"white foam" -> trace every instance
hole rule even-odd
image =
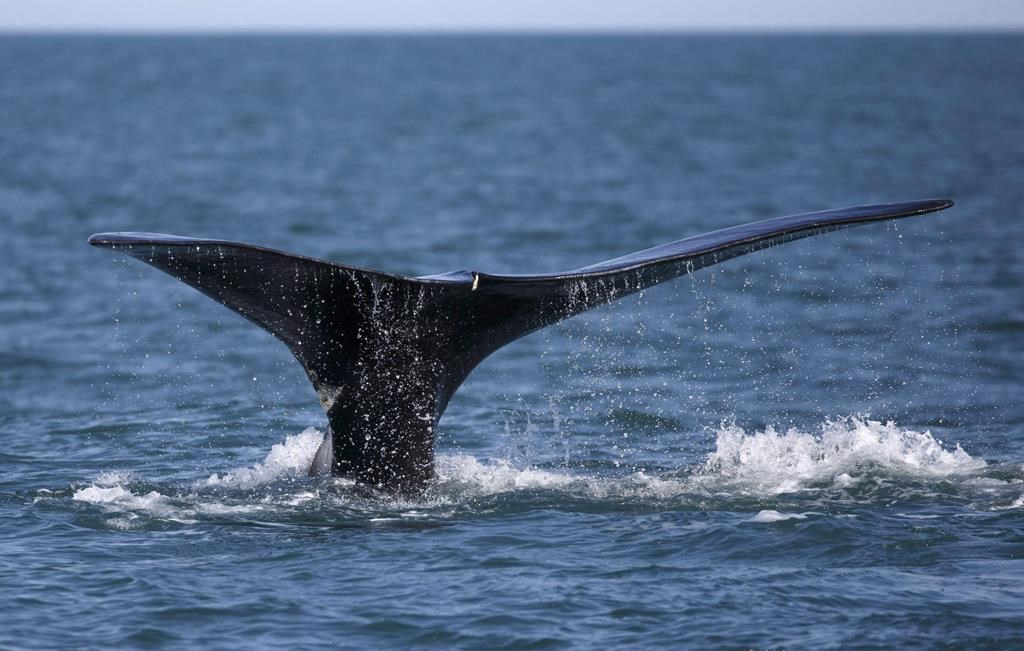
[[[437,480],[443,485],[455,485],[476,495],[487,495],[527,489],[548,488],[563,488],[573,483],[588,480],[567,474],[538,469],[532,467],[516,468],[506,460],[500,459],[485,463],[480,461],[469,455],[438,455],[436,462]]]
[[[454,491],[463,496],[491,495],[530,489],[542,489],[569,492],[599,499],[609,497],[669,499],[680,496],[769,496],[800,491],[826,483],[841,489],[853,488],[871,475],[935,479],[974,473],[987,467],[984,460],[973,458],[957,445],[949,450],[929,433],[902,429],[892,423],[853,417],[826,421],[816,433],[792,429],[780,433],[771,427],[749,433],[734,424],[724,424],[716,431],[716,448],[703,463],[674,477],[657,477],[640,471],[625,477],[598,477],[515,465],[504,459],[481,461],[467,455],[437,455],[438,482],[446,495]]]
[[[767,509],[759,512],[749,520],[750,522],[761,523],[771,523],[792,520],[802,520],[807,518],[807,514],[797,513],[780,512],[775,510]]]
[[[134,510],[153,510],[166,500],[165,496],[156,491],[151,491],[143,495],[137,495],[120,486],[111,486],[107,487],[91,485],[83,489],[76,491],[73,496],[74,500],[100,504],[112,504]]]
[[[948,449],[928,432],[901,429],[894,424],[853,417],[826,421],[816,433],[792,429],[780,433],[771,427],[749,433],[734,424],[723,424],[716,432],[716,448],[701,464],[674,477],[657,477],[640,471],[625,477],[596,477],[558,471],[516,466],[504,459],[483,462],[466,455],[438,455],[437,462],[439,485],[469,495],[489,495],[528,489],[545,489],[580,494],[599,499],[611,496],[644,499],[669,499],[680,496],[769,496],[800,491],[827,483],[840,490],[855,487],[867,477],[880,475],[930,480],[954,477],[969,475],[986,468],[986,461],[972,457],[958,446]]]
[[[265,499],[259,502],[241,503],[227,503],[198,493],[171,498],[154,490],[143,493],[132,491],[132,476],[122,473],[102,473],[90,485],[75,491],[72,500],[101,505],[107,509],[128,515],[111,521],[113,526],[127,528],[135,524],[139,513],[180,522],[193,522],[196,515],[229,515],[264,511],[278,506]],[[250,489],[283,477],[304,475],[322,438],[322,433],[310,428],[294,436],[288,436],[284,442],[274,445],[261,463],[231,471],[222,476],[215,474],[195,486],[199,489],[212,486]],[[307,490],[296,494],[283,496],[284,505],[294,506],[315,498],[317,494]]]
[[[165,501],[165,497],[156,491],[151,491],[143,495],[138,495],[126,489],[123,485],[132,479],[127,473],[106,472],[100,474],[91,485],[74,492],[72,499],[79,501],[97,504],[112,505],[124,510],[153,510],[160,509]]]
[[[190,495],[172,498],[154,490],[143,493],[132,492],[129,484],[111,484],[116,477],[121,477],[121,481],[128,482],[128,477],[119,475],[103,474],[91,485],[76,491],[72,496],[73,500],[100,505],[107,511],[117,513],[118,517],[110,518],[107,523],[116,528],[127,529],[135,528],[141,524],[140,516],[156,517],[165,520],[188,524],[195,523],[197,515],[230,515],[262,511],[269,508],[258,503],[229,504],[196,495]]]
[[[140,523],[139,513],[180,522],[193,522],[181,509],[169,502],[168,498],[157,491],[149,491],[143,494],[137,494],[119,484],[110,485],[119,477],[127,480],[126,476],[110,473],[106,473],[97,478],[94,484],[76,491],[72,496],[73,500],[100,505],[106,510],[121,514],[121,517],[110,519],[109,523],[117,529],[132,529]]]
[[[797,491],[810,485],[830,482],[840,487],[852,486],[868,469],[890,475],[930,479],[972,473],[982,469],[988,464],[983,460],[973,458],[958,446],[948,450],[927,431],[921,432],[900,429],[895,424],[851,417],[824,422],[818,434],[791,429],[781,434],[771,427],[750,434],[734,424],[723,425],[717,432],[716,449],[705,462],[699,474],[704,480],[758,494],[776,494]]]
[[[252,466],[229,471],[223,475],[214,474],[200,484],[204,486],[219,486],[244,489],[250,489],[284,477],[297,477],[306,475],[318,448],[323,439],[323,433],[313,428],[308,428],[299,434],[287,436],[284,442],[274,445],[263,461]]]
[[[772,428],[749,432],[733,424],[725,424],[716,431],[715,450],[702,462],[665,476],[638,472],[626,475],[589,475],[582,471],[520,467],[505,459],[480,460],[463,454],[439,454],[436,461],[437,479],[423,499],[388,501],[388,508],[403,507],[401,518],[437,517],[438,507],[465,502],[477,497],[538,490],[593,499],[657,500],[694,499],[699,502],[748,496],[765,497],[820,488],[848,489],[881,476],[911,477],[928,480],[962,476],[961,483],[972,486],[985,480],[971,475],[987,466],[958,447],[946,448],[929,433],[901,429],[894,425],[856,417],[827,421],[815,433],[792,429],[781,433]],[[331,505],[364,507],[365,498],[345,491],[323,490],[323,484],[295,481],[293,489],[245,498],[226,498],[219,489],[251,490],[283,478],[304,478],[324,435],[311,427],[273,446],[261,462],[214,475],[193,484],[185,494],[172,491],[173,499],[155,490],[133,490],[133,477],[119,473],[102,473],[92,484],[75,491],[72,499],[103,506],[131,524],[141,513],[176,521],[192,521],[195,517],[259,513],[292,508],[326,497]],[[807,515],[766,509],[753,516],[750,521],[761,523],[803,518]],[[339,477],[332,484],[343,489],[354,482]],[[1024,506],[1023,497],[1004,509]]]

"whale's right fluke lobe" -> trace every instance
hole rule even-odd
[[[603,286],[612,288],[613,299],[697,270],[749,253],[799,239],[854,226],[920,215],[946,209],[954,204],[950,199],[938,199],[886,204],[860,206],[780,217],[727,228],[691,237],[566,272],[529,275],[495,275],[479,274],[478,285],[503,284],[522,284],[548,288],[557,292],[573,287],[573,281],[577,283],[574,294]]]
[[[481,342],[496,348],[514,339],[568,317],[677,277],[746,254],[795,240],[854,226],[920,215],[946,209],[954,204],[950,199],[938,199],[854,207],[781,217],[727,228],[691,237],[566,272],[544,274],[512,275],[472,274],[477,292],[498,298],[505,307],[492,322],[490,310],[479,317],[494,334]]]
[[[413,278],[308,258],[241,243],[145,233],[110,233],[93,235],[90,244],[116,249],[142,260],[187,283],[271,332],[286,344],[306,370],[327,413],[332,446],[323,446],[317,464],[389,491],[418,492],[433,474],[433,442],[436,425],[454,391],[481,360],[507,343],[570,316],[692,271],[770,246],[842,228],[934,212],[953,205],[946,199],[847,208],[778,218],[711,232],[567,272],[525,275],[499,275],[468,271]]]

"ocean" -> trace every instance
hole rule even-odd
[[[628,36],[0,36],[0,465],[0,648],[899,648],[1021,648],[1024,635],[1024,35],[725,35]],[[85,244],[98,231],[148,231],[235,240],[399,274],[424,275],[459,269],[522,274],[572,269],[705,231],[807,210],[931,197],[952,197],[957,205],[943,213],[804,239],[705,269],[520,339],[486,360],[457,393],[439,426],[437,478],[421,498],[390,498],[360,490],[344,479],[305,476],[327,421],[300,366],[275,338],[169,276],[121,255]]]

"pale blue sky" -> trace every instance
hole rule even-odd
[[[296,31],[371,30],[709,30],[792,30],[837,29],[860,30],[908,29],[1024,29],[1024,0],[507,0],[16,0],[0,0],[0,30],[173,31],[214,30]]]

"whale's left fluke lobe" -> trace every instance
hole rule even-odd
[[[567,272],[524,275],[497,275],[468,271],[413,278],[308,258],[243,243],[145,233],[107,233],[91,236],[90,244],[116,249],[159,268],[251,320],[281,339],[304,367],[328,415],[330,444],[318,453],[318,464],[388,491],[412,493],[420,491],[433,475],[433,444],[436,425],[451,396],[473,368],[489,354],[519,337],[578,313],[695,270],[777,244],[851,226],[918,215],[945,209],[953,203],[945,199],[857,207],[777,218],[704,234]]]
[[[94,234],[89,243],[113,248],[148,263],[190,285],[271,332],[286,344],[307,372],[328,415],[333,446],[332,472],[350,474],[364,482],[399,491],[417,491],[433,474],[433,427],[458,384],[467,354],[458,347],[467,327],[454,307],[461,295],[471,292],[469,281],[424,281],[311,259],[240,243],[140,233]]]

